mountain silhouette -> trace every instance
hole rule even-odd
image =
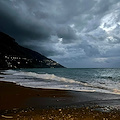
[[[48,58],[43,55],[42,55],[39,53],[30,49],[20,46],[16,41],[15,43],[15,39],[6,34],[2,32],[0,32],[0,69],[8,69],[25,68],[61,68],[65,67],[56,62],[51,59]]]

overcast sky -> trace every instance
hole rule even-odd
[[[120,0],[0,0],[0,31],[4,32],[15,38],[17,42],[25,47],[35,50],[67,67],[81,68],[112,67],[120,67]]]

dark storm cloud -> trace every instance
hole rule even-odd
[[[75,66],[80,67],[84,67],[89,66],[87,67],[97,66],[95,67],[107,66],[109,67],[113,65],[116,60],[117,64],[119,60],[120,34],[119,30],[120,26],[120,0],[89,0],[89,4],[87,0],[74,0],[76,1],[70,0],[0,0],[0,31],[4,32],[10,35],[15,38],[18,43],[26,47],[31,48],[43,54],[56,60],[62,64],[69,67],[73,67]],[[114,60],[113,63],[110,58]],[[65,60],[60,60],[63,58]],[[74,63],[74,66],[71,65]]]
[[[71,27],[67,26],[68,27],[60,27],[57,31],[57,35],[59,38],[63,38],[63,42],[66,43],[68,43],[73,42],[73,41],[78,39],[75,32]]]
[[[1,1],[0,14],[0,29],[16,37],[18,41],[19,40],[24,41],[26,38],[26,40],[29,39],[34,39],[45,38],[49,37],[50,31],[50,30],[49,26],[46,26],[41,23],[39,23],[39,25],[33,23],[37,22],[33,19],[30,18],[32,17],[28,14],[23,12],[27,12],[25,11],[23,11],[21,7],[21,9],[17,9],[14,4],[8,2],[11,2],[9,1]],[[20,3],[21,5],[24,3]]]

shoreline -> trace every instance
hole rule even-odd
[[[58,113],[61,112],[67,113],[66,114],[68,118],[68,112],[72,111],[74,118],[76,114],[80,114],[81,116],[85,115],[81,112],[86,110],[86,114],[91,114],[89,115],[91,116],[87,115],[89,117],[98,114],[111,115],[115,115],[117,119],[118,118],[118,114],[120,114],[120,95],[109,94],[105,93],[89,92],[81,92],[66,90],[49,89],[35,88],[24,87],[16,84],[15,83],[0,81],[0,116],[1,114],[0,119],[4,119],[7,116],[13,116],[13,118],[16,118],[18,114],[23,117],[24,116],[29,117],[29,116],[33,117],[37,117],[41,118],[42,115],[40,113],[44,114],[44,118],[45,117],[48,110],[48,113],[53,114],[50,112],[54,111],[57,117],[60,117]],[[25,111],[23,112],[21,114],[21,111]],[[80,117],[79,115],[77,116]]]

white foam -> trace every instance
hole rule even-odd
[[[51,83],[51,86],[48,86],[47,85],[49,85],[47,84],[45,86],[42,84],[43,86],[41,87],[45,87],[46,88],[46,87],[47,86],[47,87],[48,88],[53,88],[58,89],[56,88],[63,89],[79,91],[93,91],[91,92],[97,91],[101,92],[112,93],[119,94],[119,90],[118,89],[114,90],[112,86],[111,88],[109,84],[109,86],[100,84],[99,83],[94,81],[94,84],[93,81],[90,85],[90,83],[85,83],[71,79],[66,78],[62,77],[59,77],[53,74],[46,74],[48,73],[44,74],[40,74],[32,72],[17,72],[13,74],[16,75],[20,75],[27,76],[31,77],[38,78],[42,79],[47,80],[62,82],[67,83],[80,85],[85,86],[85,89],[79,89],[84,87],[76,87],[75,85],[75,89],[73,86],[69,87],[60,86],[58,83],[58,85],[54,85],[54,87]],[[38,85],[36,85],[37,88],[41,86],[41,83]],[[36,84],[38,84],[37,82]]]
[[[36,78],[44,79],[45,80],[49,80],[62,82],[69,83],[75,83],[80,84],[86,86],[90,86],[86,83],[84,83],[77,81],[75,81],[75,80],[62,77],[59,77],[53,74],[46,74],[48,73],[44,74],[40,74],[32,72],[17,72],[19,73],[14,73],[14,75],[18,75],[29,76]]]
[[[7,71],[3,71],[2,73],[7,74],[13,74],[19,71],[13,70],[5,70]]]
[[[111,82],[111,81],[102,81],[104,84],[99,83],[101,82],[101,80],[100,78],[100,82],[98,79],[97,81],[97,79],[90,83],[85,83],[71,79],[57,76],[53,74],[41,74],[33,72],[27,72],[11,70],[6,70],[8,71],[3,72],[9,75],[3,75],[6,77],[2,80],[7,81],[14,82],[20,85],[28,87],[39,88],[43,88],[56,89],[71,90],[78,91],[95,92],[95,91],[98,92],[109,93],[120,94],[120,91],[118,87],[118,90],[116,85],[115,87],[115,88],[110,85],[114,85]],[[107,82],[106,84],[105,82]],[[115,84],[117,85],[119,84]],[[36,78],[38,79],[35,79]],[[41,79],[43,80],[40,80]]]

